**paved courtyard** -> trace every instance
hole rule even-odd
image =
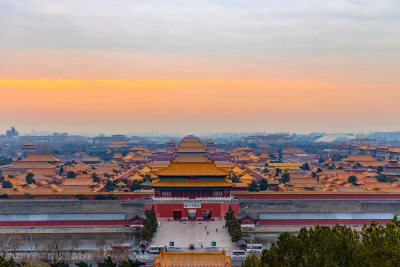
[[[194,244],[196,251],[201,250],[201,245],[203,245],[203,251],[207,247],[211,247],[211,242],[215,241],[218,248],[228,250],[234,248],[234,244],[232,243],[227,229],[223,228],[226,220],[219,220],[215,221],[204,222],[192,221],[185,222],[173,221],[160,221],[161,225],[154,237],[151,245],[160,246],[169,246],[169,242],[172,241],[175,243],[175,247],[178,247],[187,252],[190,244]]]

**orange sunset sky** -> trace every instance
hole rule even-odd
[[[78,133],[141,133],[154,131],[169,133],[241,132],[264,131],[269,132],[286,131],[304,133],[318,131],[331,132],[400,131],[400,17],[396,14],[400,7],[397,1],[210,1],[130,1],[95,1],[5,0],[0,2],[0,126],[1,132],[13,125],[22,132],[37,130]]]

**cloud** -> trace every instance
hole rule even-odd
[[[65,1],[43,0],[20,1],[4,0],[0,2],[0,33],[3,39],[0,45],[4,48],[37,49],[70,49],[124,51],[134,53],[149,53],[154,52],[188,54],[213,58],[217,61],[232,61],[247,62],[262,61],[266,63],[271,56],[277,53],[282,56],[291,58],[313,56],[320,56],[326,53],[337,53],[347,55],[363,53],[398,53],[400,45],[400,18],[397,13],[400,7],[397,1],[380,0],[358,1],[247,1],[243,3],[239,1],[137,1],[105,0],[89,1],[73,0]]]

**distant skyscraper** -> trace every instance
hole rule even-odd
[[[17,130],[13,127],[11,127],[11,129],[6,131],[6,137],[18,137],[19,135],[18,131],[15,131]]]

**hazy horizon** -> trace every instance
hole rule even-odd
[[[56,131],[50,131],[46,129],[32,129],[29,131],[24,131],[14,126],[10,126],[10,127],[2,129],[0,127],[0,136],[5,134],[6,130],[8,130],[12,127],[16,128],[20,135],[46,135],[61,134],[66,133],[69,135],[80,135],[88,137],[93,137],[103,135],[108,136],[115,135],[138,136],[160,137],[165,136],[178,137],[182,137],[190,135],[193,135],[201,137],[204,136],[226,136],[233,135],[241,136],[258,135],[279,134],[286,133],[290,135],[308,135],[312,134],[331,135],[341,135],[360,136],[360,137],[378,133],[400,133],[400,131],[376,131],[346,132],[313,131],[298,132],[278,131],[250,131],[252,130],[244,131],[232,131],[198,132],[191,131],[183,132],[154,131],[150,130],[141,132],[130,132],[110,131],[106,132],[102,131],[95,131],[91,132],[87,131],[77,131],[77,132],[65,130],[65,131],[60,130]]]

